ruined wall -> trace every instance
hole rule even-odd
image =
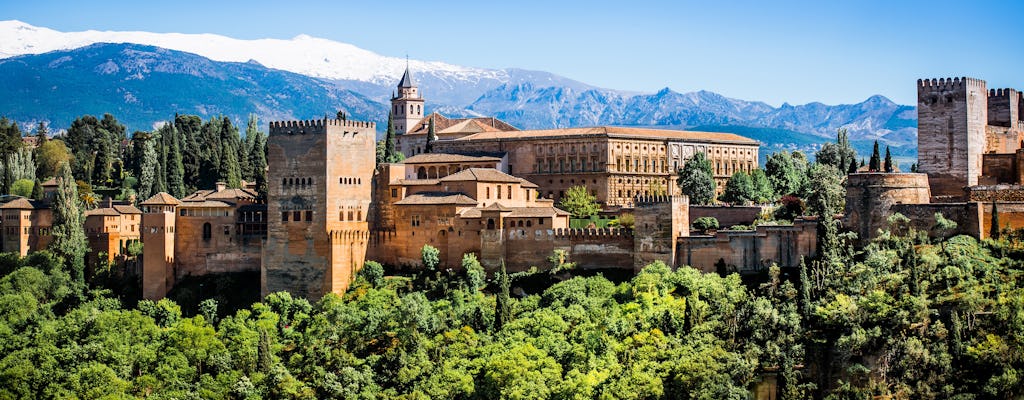
[[[919,171],[928,174],[931,193],[934,202],[947,201],[965,198],[964,187],[976,185],[981,172],[981,154],[985,152],[986,142],[986,127],[989,121],[987,104],[988,94],[985,81],[966,77],[923,80],[918,80],[918,149]]]
[[[689,236],[689,204],[687,196],[658,196],[638,197],[634,199],[635,208],[633,214],[635,218],[633,234],[634,234],[634,271],[638,272],[645,266],[655,261],[661,261],[670,266],[676,265],[676,238],[683,236]]]
[[[846,198],[844,226],[857,234],[862,243],[874,237],[879,229],[887,227],[887,218],[892,215],[891,207],[898,204],[911,204],[928,203],[930,198],[929,187],[929,176],[919,173],[858,173],[848,175],[846,187],[847,191]]]
[[[691,222],[702,217],[713,217],[717,219],[721,228],[726,228],[735,225],[751,225],[759,216],[763,209],[761,206],[711,206],[689,205],[689,218]]]
[[[782,267],[798,267],[802,258],[815,256],[817,245],[816,222],[799,219],[792,225],[762,225],[751,231],[719,231],[713,236],[698,235],[678,238],[678,259],[679,265],[687,265],[705,272],[716,272],[718,263],[724,263],[728,272],[753,273],[765,270],[774,263]]]
[[[263,251],[261,279],[263,293],[285,290],[296,296],[317,299],[329,292],[340,293],[346,289],[365,259],[369,238],[368,219],[375,155],[375,125],[368,122],[323,119],[325,120],[271,122],[268,140],[268,235]]]
[[[954,235],[964,234],[977,238],[981,237],[983,217],[981,203],[944,203],[922,204],[900,204],[892,206],[891,213],[899,213],[909,218],[913,227],[931,233],[933,237],[938,233],[933,229],[936,222],[934,215],[941,212],[944,218],[957,222],[957,228],[949,234]]]

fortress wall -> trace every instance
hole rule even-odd
[[[964,234],[977,238],[981,237],[982,227],[982,208],[980,203],[935,203],[931,204],[899,204],[892,207],[892,213],[899,213],[909,218],[914,228],[934,233],[935,219],[934,214],[941,213],[945,218],[957,222],[957,228],[950,234],[955,235]]]
[[[725,263],[726,272],[753,273],[765,270],[774,263],[782,267],[797,267],[803,257],[813,257],[816,253],[817,244],[816,221],[797,220],[794,225],[758,226],[755,230],[739,231],[719,231],[713,236],[698,235],[678,238],[678,253],[677,259],[680,265],[687,265],[705,272],[716,272],[718,264]]]
[[[720,227],[724,228],[736,225],[751,225],[759,216],[763,209],[761,206],[735,206],[731,207],[719,206],[698,206],[690,205],[689,212],[690,222],[702,217],[715,217],[719,222]]]
[[[874,237],[879,229],[887,227],[887,218],[892,215],[891,207],[902,204],[919,204],[928,203],[930,198],[929,181],[929,176],[919,173],[858,173],[848,175],[844,226],[855,232],[862,243]]]

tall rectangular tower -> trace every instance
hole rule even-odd
[[[965,187],[977,185],[982,168],[982,155],[985,151],[988,116],[986,81],[964,77],[924,80],[918,80],[918,161],[919,171],[928,174],[933,201],[963,200],[966,196]]]
[[[268,234],[263,250],[261,273],[261,286],[264,295],[278,291],[288,291],[294,295],[315,300],[327,293],[340,293],[347,289],[355,274],[363,266],[369,235],[367,220],[371,199],[372,177],[375,164],[375,123],[324,118],[323,120],[270,122],[268,142]]]

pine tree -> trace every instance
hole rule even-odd
[[[874,172],[881,171],[881,159],[879,151],[879,146],[877,140],[874,143],[873,152],[870,158],[869,165],[869,171]]]
[[[60,176],[56,179],[58,187],[52,208],[53,212],[52,241],[49,247],[54,253],[62,257],[66,267],[79,293],[85,289],[85,263],[84,258],[87,251],[86,237],[83,229],[84,221],[79,205],[77,184],[72,175],[70,166],[65,163],[62,168]]]
[[[511,311],[510,284],[509,277],[503,260],[498,275],[499,292],[496,297],[495,317],[493,330],[496,332],[501,330],[502,327],[511,320]]]
[[[886,149],[884,161],[884,171],[887,173],[893,173],[895,169],[894,167],[893,160],[891,155],[889,146],[886,146]]]
[[[433,145],[437,138],[435,130],[434,116],[431,114],[428,125],[428,130],[427,139],[425,147],[425,153],[431,153],[433,149]]]
[[[36,132],[37,141],[36,145],[37,147],[42,145],[49,139],[48,135],[49,131],[45,123],[41,121],[37,123]]]

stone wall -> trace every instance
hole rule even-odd
[[[803,257],[815,257],[817,244],[816,221],[799,219],[792,225],[762,225],[751,231],[718,231],[714,236],[698,235],[678,238],[678,253],[677,260],[680,265],[687,265],[705,272],[717,272],[716,264],[724,263],[728,272],[755,273],[766,269],[774,263],[782,267],[797,267]]]
[[[174,237],[175,264],[174,279],[178,280],[185,276],[199,276],[209,274],[250,271],[259,271],[261,262],[261,242],[257,240],[246,240],[235,232],[236,217],[230,208],[220,208],[215,211],[223,214],[216,216],[180,216],[181,207],[178,213]],[[205,224],[210,224],[211,234],[209,238],[204,238],[203,230]]]
[[[660,196],[638,197],[634,200],[635,208],[633,214],[635,218],[633,233],[634,237],[634,271],[638,272],[646,265],[655,261],[661,261],[670,266],[676,265],[676,238],[683,236],[689,236],[689,205],[687,196]]]
[[[986,127],[989,122],[987,100],[988,94],[985,81],[971,78],[946,78],[944,79],[918,80],[918,149],[919,171],[928,174],[931,193],[934,202],[965,199],[964,187],[976,185],[982,164],[981,155],[985,152],[986,140]]]
[[[712,217],[718,219],[720,228],[725,228],[736,225],[752,225],[764,209],[760,206],[698,206],[690,205],[689,212],[690,221],[703,217]]]
[[[501,230],[502,248],[505,254],[506,268],[510,271],[523,271],[535,266],[542,269],[551,268],[548,259],[556,250],[564,250],[568,252],[570,261],[577,264],[577,268],[586,269],[634,269],[634,237],[629,230],[603,229],[528,229],[512,228]],[[489,261],[487,267],[491,271],[499,265]]]
[[[1017,158],[1017,154],[1013,153],[1005,154],[992,153],[983,155],[983,165],[982,172],[983,176],[979,179],[979,183],[983,185],[1005,184],[1018,183]]]
[[[167,206],[154,212],[147,212],[142,215],[142,240],[144,244],[144,251],[142,255],[142,297],[146,299],[155,300],[163,298],[174,284],[175,221],[176,221],[174,206]]]
[[[973,202],[977,202],[990,203],[994,201],[1005,202],[1024,202],[1024,185],[1005,185],[976,186],[969,188],[969,199]]]
[[[995,205],[999,215],[999,229],[1002,230],[1007,228],[1012,229],[1024,229],[1024,201],[1006,202],[1001,201]],[[980,234],[981,238],[988,238],[991,231],[993,204],[991,203],[982,203],[982,224]]]
[[[900,204],[892,206],[891,213],[899,213],[909,218],[913,228],[929,232],[933,237],[939,233],[933,229],[936,223],[935,214],[940,213],[946,218],[957,223],[957,227],[950,235],[964,234],[977,238],[981,237],[983,217],[981,203],[944,203],[922,204]]]
[[[858,173],[848,175],[846,187],[847,191],[846,198],[844,226],[857,234],[862,243],[874,237],[879,229],[887,227],[887,218],[892,215],[891,207],[900,204],[920,204],[929,202],[929,176],[919,173]]]

